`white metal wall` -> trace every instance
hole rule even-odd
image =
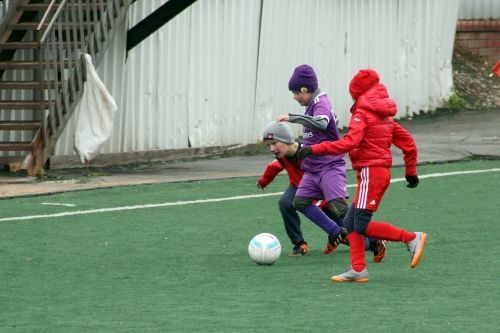
[[[294,68],[303,63],[309,63],[317,72],[321,88],[328,93],[342,126],[347,126],[351,101],[348,91],[349,81],[360,68],[376,69],[398,105],[398,118],[420,111],[435,110],[449,94],[452,83],[451,60],[458,9],[458,0],[253,0],[199,0],[128,53],[126,63],[124,58],[126,31],[166,1],[150,0],[135,2],[129,10],[128,23],[124,23],[97,71],[117,102],[118,110],[111,139],[103,148],[102,153],[128,152],[155,149],[168,149],[254,143],[261,139],[262,130],[267,123],[283,113],[304,113],[303,109],[293,99],[286,86]],[[54,155],[73,155],[73,123],[65,131],[58,142]],[[300,134],[300,126],[292,125],[296,135]]]
[[[461,20],[481,19],[488,20],[492,19],[496,20],[500,19],[500,0],[460,0],[459,10],[458,15],[458,19]]]
[[[362,68],[373,68],[379,72],[382,83],[387,86],[390,94],[398,104],[398,117],[411,115],[415,112],[433,110],[442,104],[442,99],[448,98],[452,84],[451,63],[458,1],[367,0],[361,1],[264,1],[262,30],[273,33],[261,33],[256,101],[256,118],[266,120],[256,124],[255,134],[258,138],[262,127],[281,113],[304,113],[287,90],[287,84],[295,66],[304,63],[311,64],[318,74],[320,87],[329,95],[335,112],[339,115],[341,126],[347,126],[350,116],[349,109],[352,103],[348,91],[349,80]]]
[[[238,1],[198,1],[128,53],[127,63],[114,57],[124,52],[127,26],[132,27],[166,1],[136,1],[129,11],[129,23],[123,25],[121,36],[117,36],[114,47],[117,51],[112,54],[108,51],[97,72],[115,99],[119,108],[110,142],[103,147],[102,153],[209,146],[255,142],[252,132],[260,17],[260,0]],[[54,155],[73,155],[74,123],[66,128],[57,145]],[[123,92],[117,97],[119,90],[109,79],[119,71],[124,72]]]

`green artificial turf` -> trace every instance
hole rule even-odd
[[[367,267],[371,280],[366,283],[332,283],[329,278],[349,267],[349,247],[342,246],[329,256],[321,254],[326,242],[326,235],[308,219],[303,219],[303,231],[312,251],[308,257],[292,258],[285,256],[292,247],[285,233],[277,206],[279,195],[213,202],[149,207],[139,206],[281,192],[287,185],[287,176],[279,176],[264,193],[255,188],[256,179],[248,178],[126,187],[67,193],[44,197],[22,198],[1,201],[0,248],[0,332],[263,332],[271,330],[275,332],[496,332],[500,316],[498,278],[500,274],[498,206],[500,171],[429,178],[425,174],[500,168],[499,160],[419,166],[420,186],[409,190],[404,181],[391,184],[373,220],[387,222],[410,231],[425,231],[428,235],[428,241],[419,267],[411,270],[409,255],[404,244],[389,242],[387,257],[380,263],[372,263],[372,253],[367,252]],[[273,266],[258,266],[248,257],[247,246],[252,237],[261,232],[271,232],[281,240],[282,256]],[[10,221],[5,218],[44,215],[49,217]],[[404,168],[393,168],[393,178],[404,177]],[[355,172],[348,172],[348,184],[355,184]],[[76,215],[52,216],[67,212],[83,212]],[[117,208],[114,212],[91,210]],[[348,187],[352,199],[356,188]],[[52,204],[71,204],[76,206],[57,206]]]

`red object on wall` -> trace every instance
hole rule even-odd
[[[500,61],[498,61],[494,67],[492,69],[493,73],[497,75],[500,79]]]

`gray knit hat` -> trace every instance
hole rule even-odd
[[[291,144],[295,142],[294,136],[289,126],[283,122],[279,122],[273,121],[266,126],[263,133],[263,140],[272,140],[284,143]]]

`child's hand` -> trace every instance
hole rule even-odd
[[[302,160],[305,158],[309,155],[313,154],[312,148],[310,146],[306,146],[301,148],[297,151],[297,158],[301,160]]]
[[[276,121],[279,122],[289,122],[290,118],[289,115],[282,115],[278,116],[278,117]]]
[[[260,190],[264,190],[267,186],[267,184],[266,184],[260,180],[258,180],[256,184],[257,188],[262,189]]]
[[[409,184],[406,186],[409,188],[413,188],[417,187],[419,183],[419,179],[418,176],[411,176],[405,175],[405,179],[407,180]]]

